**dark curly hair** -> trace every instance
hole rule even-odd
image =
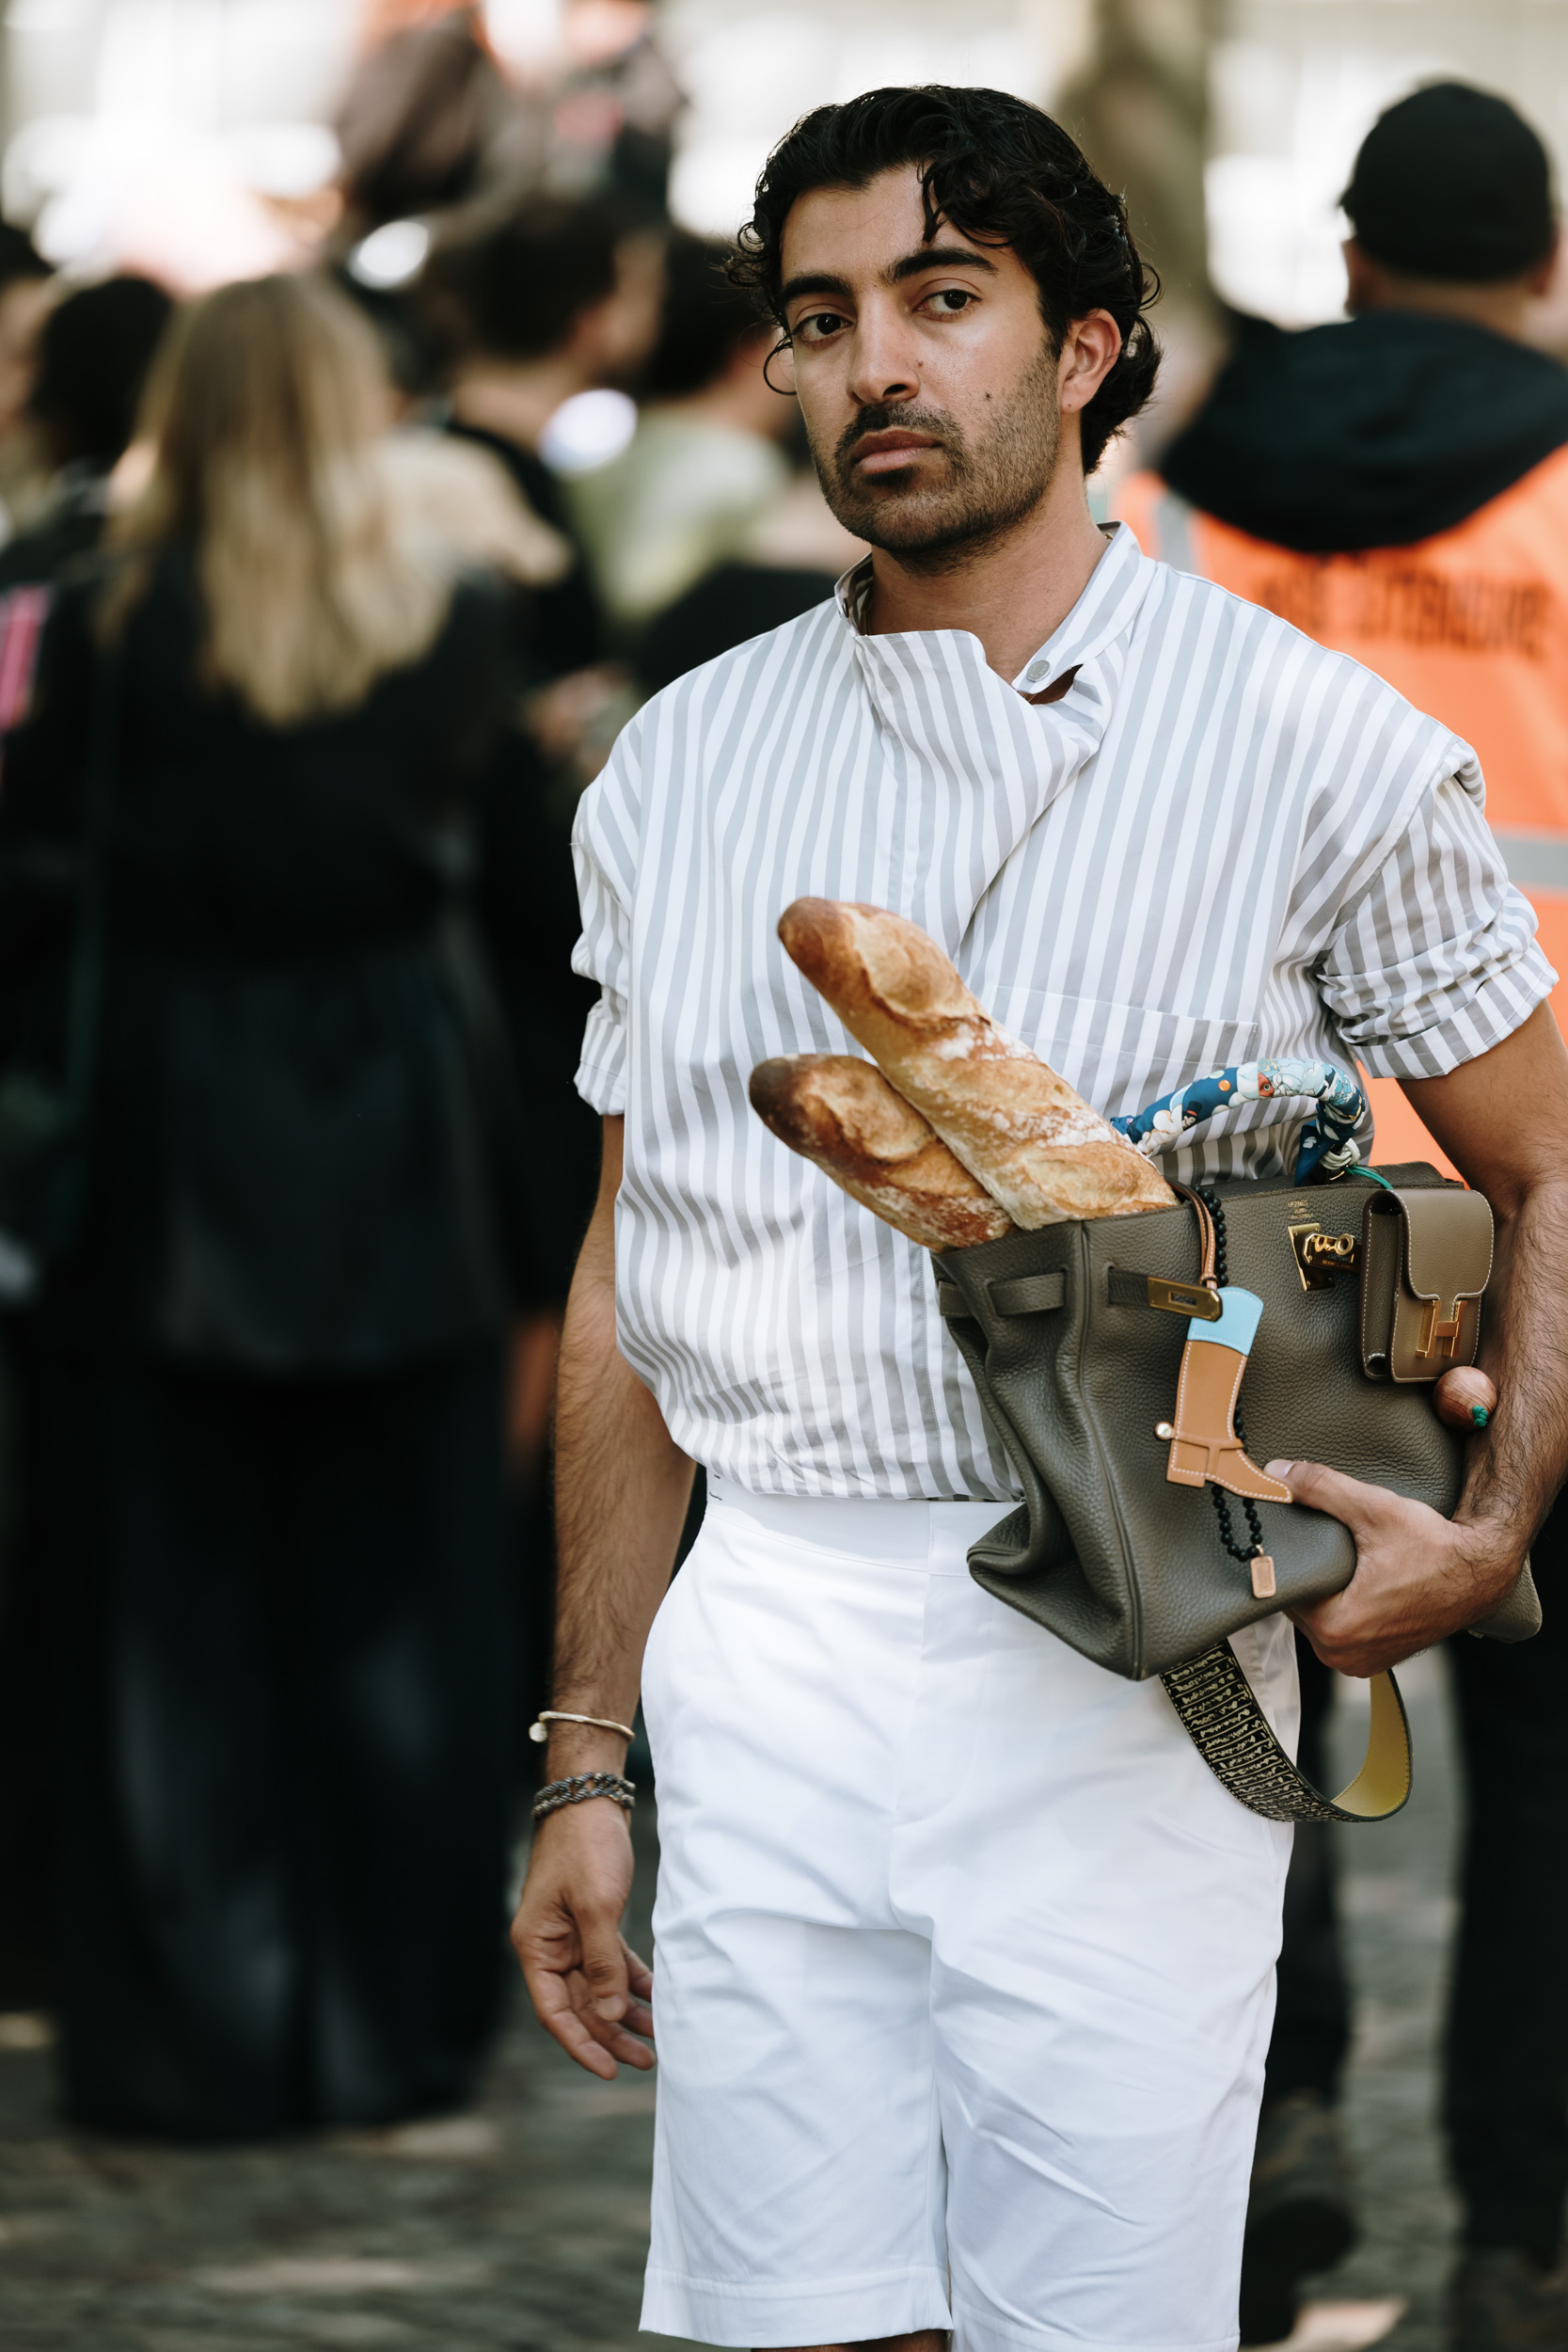
[[[927,240],[943,218],[973,242],[1011,246],[1037,282],[1042,319],[1058,348],[1071,321],[1100,308],[1113,315],[1123,336],[1120,355],[1081,417],[1084,466],[1092,473],[1113,434],[1148,404],[1161,357],[1145,313],[1160,292],[1157,277],[1141,261],[1130,234],[1125,202],[1103,184],[1069,135],[1038,107],[995,89],[928,86],[882,88],[840,104],[820,106],[800,119],[773,151],[758,181],[752,220],[741,231],[729,272],[782,328],[782,244],[786,218],[800,196],[825,186],[859,188],[885,170],[914,165],[920,169]]]

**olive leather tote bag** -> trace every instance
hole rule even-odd
[[[1430,1389],[1447,1368],[1474,1360],[1492,1252],[1492,1213],[1482,1198],[1421,1165],[1338,1172],[1314,1126],[1315,1164],[1290,1181],[1219,1180],[1142,1216],[1060,1223],[934,1257],[940,1305],[1022,1487],[1023,1502],[970,1549],[970,1571],[984,1588],[1107,1669],[1132,1678],[1161,1677],[1187,1729],[1220,1779],[1249,1807],[1276,1820],[1383,1819],[1409,1794],[1409,1738],[1392,1677],[1374,1677],[1369,1760],[1336,1801],[1312,1789],[1276,1742],[1227,1638],[1258,1618],[1338,1592],[1354,1572],[1354,1540],[1342,1522],[1293,1502],[1259,1467],[1273,1458],[1316,1460],[1452,1514],[1462,1489],[1464,1439],[1437,1418]],[[1513,1596],[1480,1631],[1517,1641],[1537,1630],[1541,1615],[1527,1565]]]

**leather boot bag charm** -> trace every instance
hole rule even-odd
[[[1174,1421],[1161,1423],[1156,1434],[1171,1441],[1165,1477],[1171,1483],[1197,1488],[1211,1482],[1242,1498],[1289,1503],[1293,1500],[1290,1486],[1272,1477],[1249,1458],[1235,1427],[1235,1409],[1242,1378],[1262,1311],[1262,1302],[1255,1294],[1231,1286],[1217,1294],[1222,1309],[1217,1320],[1192,1320],[1182,1356]],[[1260,1552],[1251,1562],[1254,1592],[1265,1598],[1274,1591],[1274,1564]]]

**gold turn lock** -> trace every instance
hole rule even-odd
[[[1201,1285],[1177,1283],[1164,1278],[1148,1276],[1147,1279],[1148,1304],[1152,1308],[1205,1322],[1220,1320],[1223,1313],[1223,1301],[1217,1293]]]
[[[1327,1234],[1315,1223],[1291,1225],[1288,1230],[1304,1289],[1328,1288],[1337,1272],[1355,1270],[1360,1246],[1354,1233]]]

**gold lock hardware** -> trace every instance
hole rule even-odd
[[[1150,1275],[1147,1279],[1148,1303],[1152,1308],[1205,1322],[1219,1320],[1223,1313],[1223,1301],[1217,1293],[1198,1284],[1182,1284]]]
[[[1288,1230],[1304,1290],[1329,1288],[1337,1272],[1354,1270],[1358,1263],[1359,1244],[1354,1233],[1324,1234],[1316,1222],[1292,1225]]]

